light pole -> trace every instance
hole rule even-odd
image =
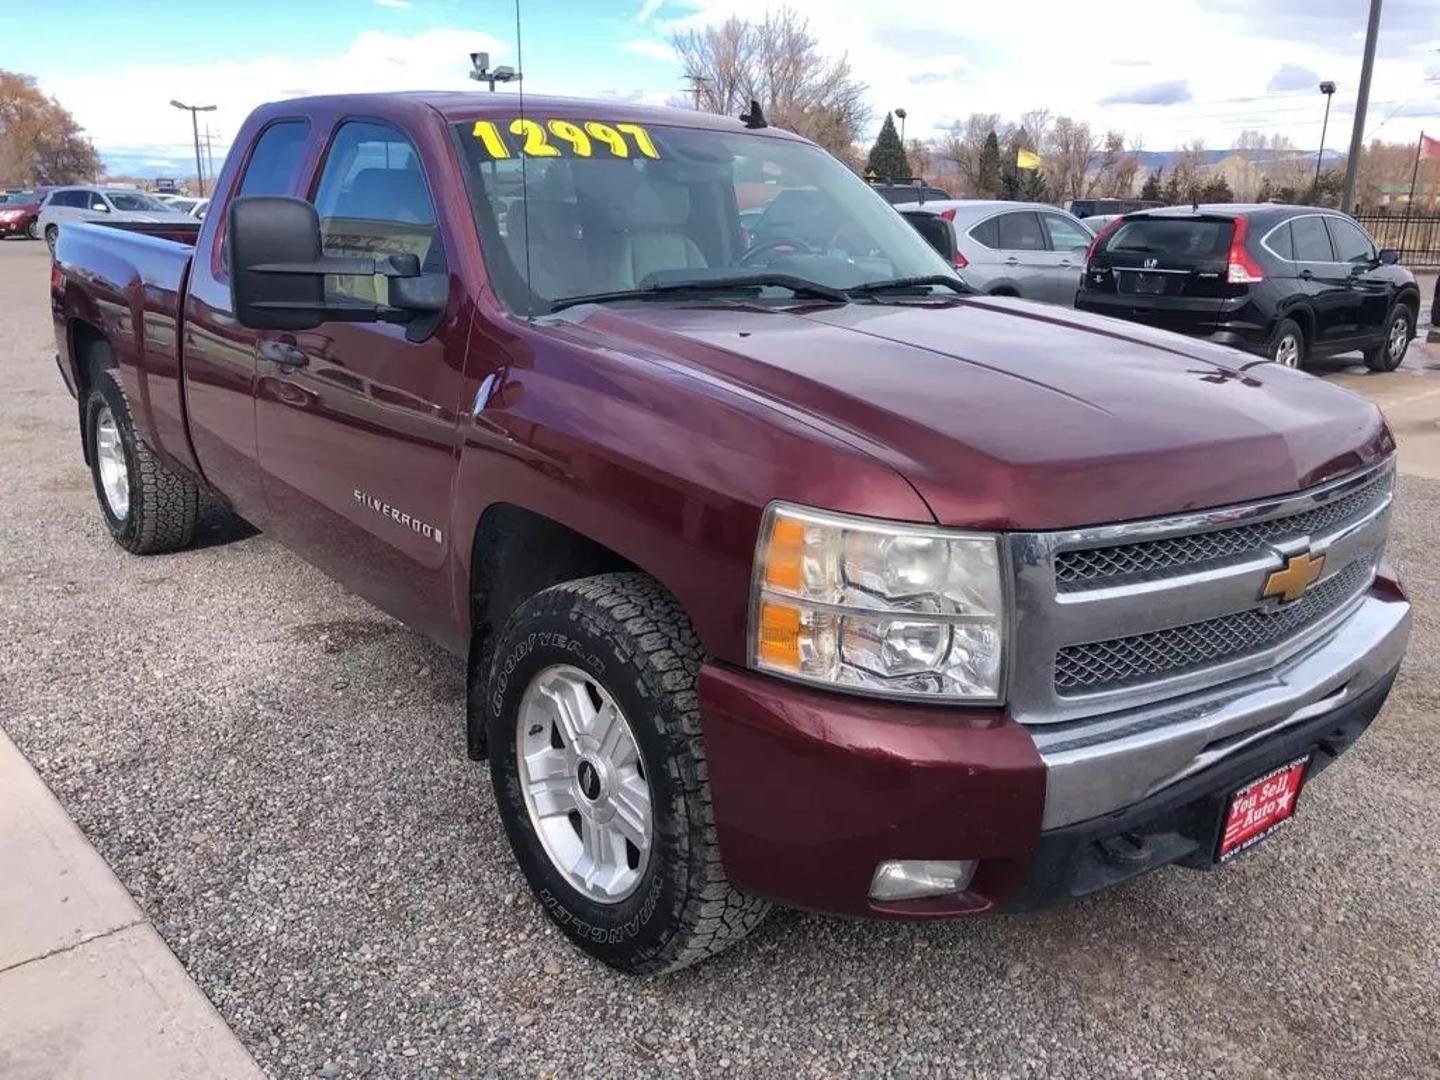
[[[1335,82],[1327,80],[1319,83],[1319,90],[1325,97],[1326,101],[1320,146],[1317,152],[1317,157],[1314,181],[1312,183],[1312,200],[1318,197],[1318,181],[1321,169],[1326,135],[1328,128],[1328,115],[1330,110],[1331,100],[1336,88]]]
[[[900,139],[903,151],[905,144],[905,140],[904,136],[905,128],[905,123],[908,113],[903,107],[894,109],[894,115],[899,118],[901,126],[900,129]]]
[[[214,111],[218,107],[214,105],[200,106],[187,105],[173,98],[169,103],[178,109],[190,112],[192,119],[192,133],[193,133],[198,192],[201,198],[205,197],[204,175],[202,166],[198,125],[198,113]]]

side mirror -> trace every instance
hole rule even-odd
[[[926,211],[901,211],[902,215],[921,236],[928,243],[945,259],[947,265],[954,266],[957,248],[953,230],[950,222],[934,213]]]
[[[1399,250],[1388,248],[1379,249],[1378,256],[1378,260],[1381,265],[1394,265],[1400,263],[1400,254]]]
[[[228,210],[227,225],[231,303],[238,323],[250,329],[303,331],[330,321],[407,323],[423,314],[438,315],[448,302],[448,276],[440,274],[422,275],[418,256],[400,253],[383,259],[325,256],[315,206],[304,200],[283,196],[250,196],[233,200]],[[325,280],[328,275],[385,276],[391,280],[390,305],[326,299]]]

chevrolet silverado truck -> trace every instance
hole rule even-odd
[[[185,548],[203,504],[227,507],[468,664],[467,752],[487,761],[500,820],[540,907],[582,949],[624,972],[657,973],[701,960],[745,936],[773,903],[847,915],[924,919],[1032,909],[1106,888],[1166,864],[1213,868],[1249,850],[1288,821],[1307,782],[1353,743],[1381,709],[1407,642],[1411,610],[1385,557],[1396,447],[1378,410],[1342,388],[1217,345],[1084,313],[970,293],[933,243],[833,157],[763,120],[539,96],[436,94],[329,96],[264,105],[245,122],[199,229],[66,223],[60,230],[50,288],[61,375],[77,399],[82,449],[109,533],[135,555]]]

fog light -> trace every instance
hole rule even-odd
[[[971,881],[977,865],[974,860],[893,860],[880,863],[874,874],[869,895],[872,900],[887,901],[913,899],[958,893],[964,890]]]

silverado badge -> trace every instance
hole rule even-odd
[[[1325,561],[1325,555],[1312,556],[1308,551],[1290,557],[1282,569],[1274,571],[1268,575],[1261,593],[1262,598],[1278,597],[1287,603],[1297,600],[1304,592],[1321,574]]]

